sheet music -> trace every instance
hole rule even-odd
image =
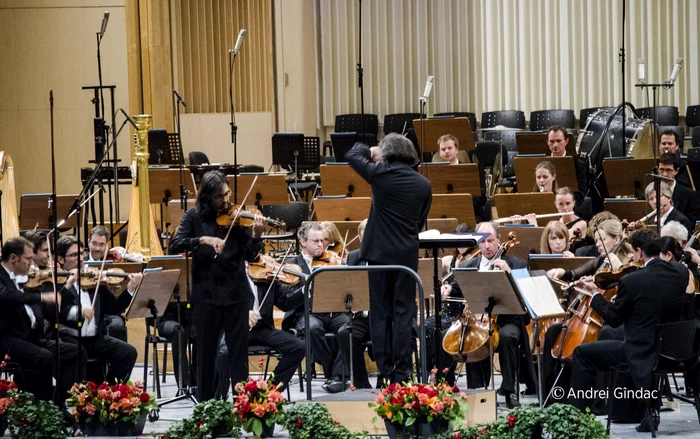
[[[528,275],[524,276],[522,272],[518,275],[514,275],[519,291],[526,304],[530,313],[533,318],[539,318],[558,315],[567,313],[562,307],[546,275],[534,276],[532,277]],[[528,269],[521,269],[526,272]],[[513,270],[514,271],[521,271],[521,270]]]
[[[484,237],[489,235],[477,233],[466,233],[462,234],[454,233],[445,233],[441,234],[439,230],[435,229],[432,229],[419,233],[419,239],[422,240],[430,239],[451,240],[457,240],[474,239],[477,243],[484,239]]]

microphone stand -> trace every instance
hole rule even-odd
[[[361,118],[360,124],[361,134],[361,139],[362,143],[366,143],[365,136],[365,122],[364,115],[365,117],[364,96],[363,77],[362,54],[362,0],[359,0],[359,13],[358,36],[358,62],[357,66],[358,82],[358,86],[360,90]]]
[[[236,54],[233,50],[229,50],[229,88],[231,128],[231,141],[233,146],[234,158],[234,188],[233,192],[234,204],[238,204],[237,194],[238,180],[237,141],[237,126],[235,120],[235,110],[233,98],[233,71]]]
[[[624,104],[626,101],[626,89],[625,85],[626,75],[625,63],[626,59],[625,54],[625,36],[626,14],[626,0],[622,0],[622,13],[621,17],[622,21],[621,32],[621,46],[619,54],[619,58],[621,65],[621,89],[623,106],[622,107],[621,122],[622,136],[621,141],[623,150],[625,154],[627,150],[626,145],[626,110]]]

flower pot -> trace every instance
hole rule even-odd
[[[270,438],[274,437],[274,432],[276,424],[274,423],[268,426],[265,422],[262,422],[262,431],[260,436],[259,437],[260,438]],[[258,436],[254,436],[254,438],[258,438],[258,437]]]
[[[126,421],[111,421],[104,424],[100,423],[97,418],[92,418],[90,422],[81,422],[80,428],[86,436],[137,436],[142,434],[146,423],[148,413],[143,411],[140,415],[136,424]]]
[[[450,425],[448,421],[438,419],[428,423],[427,420],[417,420],[412,426],[405,426],[385,420],[385,425],[387,430],[387,434],[390,439],[408,439],[415,436],[420,437],[427,438],[437,434],[446,432],[450,429]]]

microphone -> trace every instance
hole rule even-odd
[[[133,120],[123,108],[120,108],[119,111],[121,111],[125,117],[128,122],[137,130],[139,129]]]
[[[173,92],[179,102],[183,104],[183,107],[187,108],[186,107],[185,101],[183,99],[174,88],[173,91]]]
[[[653,177],[654,179],[658,179],[665,182],[672,183],[676,181],[672,178],[666,177],[655,173],[651,173],[646,175]]]
[[[427,80],[425,88],[423,95],[420,99],[420,101],[426,102],[430,96],[432,89],[433,85],[434,77],[433,75],[429,75]]]
[[[105,10],[99,34],[99,38],[102,39],[106,31],[107,25],[109,20],[110,12]]]
[[[235,56],[237,55],[238,51],[239,51],[244,39],[247,32],[247,30],[245,29],[241,29],[238,36],[237,40],[233,49],[228,51],[231,53]]]
[[[678,57],[677,56],[675,65],[673,70],[669,78],[666,82],[666,84],[670,85],[674,84],[678,77],[683,64],[684,59],[682,57]]]
[[[641,57],[637,59],[638,84],[644,84],[646,83],[645,78],[645,59]]]

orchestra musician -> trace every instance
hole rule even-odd
[[[674,180],[670,187],[672,194],[672,199],[674,208],[687,217],[693,224],[700,219],[700,198],[695,191],[681,182],[682,176],[679,171],[685,168],[680,168],[680,159],[679,155],[671,153],[663,153],[658,161],[657,168],[658,173],[663,176]]]
[[[582,236],[586,234],[587,226],[586,221],[578,216],[574,213],[575,203],[575,197],[570,188],[565,186],[566,187],[561,187],[556,191],[555,202],[555,206],[558,212],[562,213],[560,220],[566,227],[568,229],[569,239],[573,239],[578,230]]]
[[[91,229],[88,242],[88,248],[85,257],[86,262],[93,262],[102,261],[106,252],[108,251],[108,241],[111,235],[104,226],[98,225]],[[123,341],[128,342],[127,335],[127,330],[125,320],[119,315],[106,314],[105,317],[105,334],[114,337]]]
[[[57,384],[57,399],[60,409],[65,412],[64,402],[72,385],[77,381],[82,381],[87,359],[84,351],[79,353],[76,345],[62,342],[59,348],[55,341],[47,339],[44,330],[44,316],[55,315],[55,297],[53,291],[44,293],[24,291],[17,282],[17,277],[27,274],[34,258],[32,242],[21,237],[7,239],[2,247],[2,269],[0,269],[0,356],[10,355],[11,361],[21,364],[23,373],[15,375],[14,379],[19,389],[33,393],[37,399],[48,401],[52,400],[54,395],[53,376],[60,368],[60,379]],[[56,352],[60,349],[58,369],[55,366]],[[71,415],[64,415],[65,419],[70,419]],[[59,307],[61,298],[59,294]]]
[[[655,218],[660,217],[661,226],[665,225],[668,221],[678,221],[687,229],[690,234],[694,229],[693,225],[689,219],[678,210],[674,208],[673,201],[672,202],[673,194],[669,185],[661,181],[660,186],[661,195],[660,200],[660,215],[657,213],[649,222],[656,224],[657,219]],[[656,209],[656,192],[654,188],[654,183],[650,183],[645,190],[646,199],[651,209]]]
[[[666,129],[659,134],[659,156],[663,156],[663,154],[669,153],[675,156],[678,160],[678,172],[675,178],[681,185],[691,189],[694,187],[691,183],[686,160],[681,157],[680,151],[680,147],[683,143],[683,140],[679,134],[675,131],[670,129]]]
[[[520,406],[518,386],[518,377],[516,377],[517,363],[520,359],[518,349],[519,345],[528,346],[527,333],[525,326],[530,322],[529,314],[521,315],[499,315],[496,322],[500,328],[499,333],[499,343],[495,352],[499,353],[499,360],[503,378],[499,393],[505,396],[506,406],[512,409]],[[483,271],[501,270],[508,273],[513,269],[527,268],[526,262],[518,258],[504,255],[497,259],[500,242],[497,223],[489,222],[477,224],[476,233],[489,233],[488,237],[478,244],[482,256],[468,260],[460,266],[464,268],[473,267]],[[467,365],[467,379],[469,388],[485,387],[491,372],[490,367],[491,359],[488,358],[480,362]],[[536,394],[536,389],[534,368],[530,349],[526,349],[526,366],[524,370],[524,378],[527,387],[526,394]],[[465,297],[456,281],[452,281],[445,294]]]
[[[273,313],[273,306],[283,311],[292,310],[303,305],[303,280],[295,287],[287,286],[274,281],[270,289],[270,281],[264,281],[256,282],[248,275],[251,292],[248,315],[248,322],[250,329],[247,342],[252,346],[265,346],[273,349],[281,356],[273,372],[272,384],[279,385],[278,391],[286,388],[298,367],[305,354],[305,345],[303,339],[295,336],[289,332],[275,328]],[[229,371],[227,366],[228,350],[225,337],[221,337],[216,363],[217,386],[216,399],[227,399],[228,391],[231,387]]]
[[[418,266],[419,232],[426,223],[432,199],[431,182],[412,168],[419,162],[414,145],[406,138],[397,134],[389,134],[382,139],[379,146],[370,148],[358,142],[346,155],[351,167],[372,186],[372,203],[361,249],[361,258],[371,265],[402,265],[417,271]],[[412,373],[411,354],[411,333],[417,310],[415,281],[409,273],[370,271],[368,275],[370,294],[370,326],[374,352],[381,378],[393,383],[405,381]]]
[[[48,268],[50,260],[49,253],[49,245],[46,233],[38,230],[29,230],[22,235],[33,244],[34,257],[32,266],[36,269],[40,270],[44,270]]]
[[[564,224],[559,221],[550,221],[543,230],[540,242],[540,254],[560,254],[566,257],[574,257],[574,254],[569,251],[569,232]]]
[[[447,162],[451,165],[462,163],[467,163],[459,158],[460,152],[458,139],[454,136],[450,134],[445,134],[440,137],[437,142],[438,146],[438,154],[434,154],[432,161],[435,162]]]
[[[248,378],[248,304],[252,293],[247,277],[245,261],[256,261],[262,246],[261,238],[265,228],[262,216],[256,214],[250,231],[237,224],[221,228],[217,223],[217,216],[231,207],[229,201],[231,192],[225,175],[218,171],[209,171],[202,177],[194,207],[186,212],[170,245],[172,253],[192,252],[192,294],[190,299],[196,332],[197,366],[197,399],[202,402],[211,399],[215,396],[215,362],[221,333],[225,333],[228,350],[228,365],[233,383],[244,381]]]
[[[588,223],[582,244],[578,247],[574,253],[578,257],[599,256],[598,249],[595,243],[596,239],[596,232],[600,223],[607,220],[613,220],[620,222],[619,218],[610,212],[606,211],[602,211],[594,215]]]
[[[340,375],[334,376],[333,365],[339,353],[328,341],[325,334],[330,333],[337,334],[340,329],[350,320],[346,313],[310,313],[309,331],[305,331],[304,306],[303,299],[296,308],[285,313],[283,327],[293,327],[299,333],[310,337],[312,351],[314,360],[322,365],[326,379],[323,385],[324,390],[328,391],[330,385],[341,381]],[[318,222],[307,222],[300,227],[297,233],[301,250],[300,254],[288,259],[288,263],[298,265],[305,274],[311,274],[315,260],[323,254],[326,247],[324,230]]]
[[[116,298],[105,284],[98,289],[91,289],[87,291],[80,287],[76,277],[78,266],[83,263],[82,244],[72,235],[61,236],[57,242],[56,255],[57,261],[62,270],[71,273],[61,291],[62,297],[59,319],[62,326],[59,330],[62,339],[76,345],[80,336],[80,345],[89,358],[95,358],[109,363],[106,379],[110,383],[116,380],[128,381],[136,361],[137,353],[134,347],[123,341],[105,334],[105,314],[119,315],[125,311],[131,302],[132,297],[142,278],[140,273],[130,275],[127,290]],[[80,311],[82,315],[78,314],[80,300]],[[84,324],[79,326],[79,320]]]
[[[556,181],[556,170],[551,161],[542,161],[536,166],[535,173],[536,184],[532,192],[549,192],[556,193],[558,187]]]
[[[652,229],[642,229],[633,234],[629,240],[634,250],[634,261],[644,263],[644,268],[625,276],[620,280],[616,300],[612,303],[605,300],[591,281],[585,280],[581,284],[595,295],[589,304],[609,325],[616,327],[624,324],[625,340],[608,340],[589,343],[578,346],[574,351],[573,357],[571,385],[574,397],[570,402],[581,410],[590,407],[590,400],[585,397],[584,390],[592,389],[597,371],[607,370],[622,363],[627,363],[636,389],[649,392],[657,387],[653,385],[653,352],[658,324],[676,321],[681,317],[688,278],[688,269],[677,263],[667,262],[658,257],[661,249],[657,235]],[[659,423],[660,396],[656,393],[651,400],[646,400],[651,418],[643,420],[636,430],[642,432],[650,432],[649,423],[653,422],[655,430]]]
[[[566,156],[566,148],[568,145],[568,133],[565,127],[558,125],[553,125],[548,128],[547,133],[547,141],[550,151],[552,157],[561,157]],[[576,175],[578,186],[578,190],[575,195],[576,205],[580,206],[584,203],[584,198],[588,191],[588,183],[587,164],[578,157],[574,156],[574,160]]]

